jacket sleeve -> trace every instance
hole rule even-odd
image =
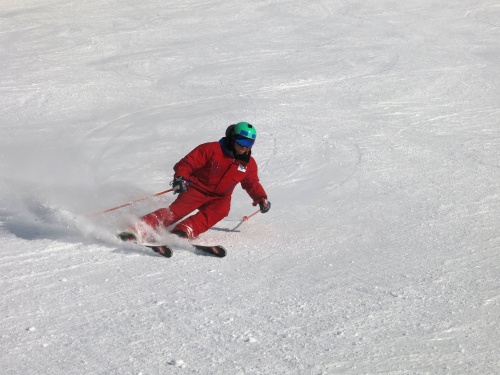
[[[254,201],[258,200],[261,198],[267,199],[267,195],[259,180],[258,173],[258,168],[256,162],[252,158],[248,166],[247,176],[242,180],[241,184],[242,188],[246,191],[253,200]]]
[[[206,165],[206,164],[210,158],[210,148],[207,144],[202,144],[194,149],[178,162],[174,167],[174,178],[180,177],[184,177],[187,181],[192,174],[192,173]]]

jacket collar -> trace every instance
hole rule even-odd
[[[249,162],[251,154],[251,149],[247,154],[241,155],[236,155],[235,157],[232,147],[230,149],[225,136],[219,140],[219,143],[224,154],[231,158],[247,163]]]

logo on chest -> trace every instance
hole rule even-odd
[[[238,171],[245,172],[246,172],[246,166],[245,166],[241,164],[239,164],[238,167]]]

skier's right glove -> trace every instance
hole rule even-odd
[[[265,198],[263,197],[253,202],[253,206],[255,206],[258,204],[260,208],[260,212],[262,213],[266,213],[270,210],[271,206],[271,203]]]
[[[171,182],[171,186],[172,184],[174,194],[187,192],[186,191],[188,190],[188,184],[182,176],[181,177],[173,178],[175,179]]]

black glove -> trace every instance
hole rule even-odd
[[[187,192],[186,191],[188,190],[188,184],[182,176],[181,177],[173,178],[175,179],[171,182],[171,186],[172,184],[174,194]]]
[[[262,213],[266,213],[270,210],[271,206],[271,203],[264,197],[262,197],[253,202],[253,206],[255,206],[258,204],[260,208],[260,212]]]

